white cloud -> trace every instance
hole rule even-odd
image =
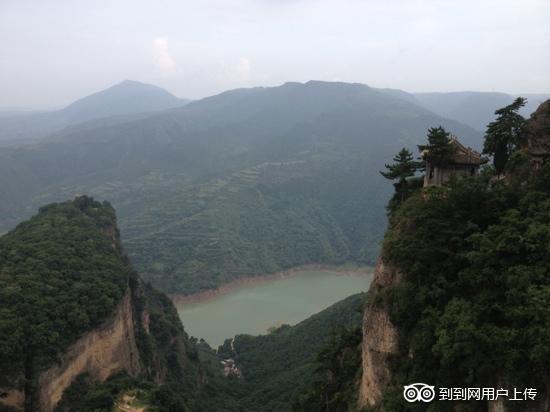
[[[197,98],[237,87],[277,85],[286,81],[329,80],[339,78],[344,81],[365,83],[379,87],[401,88],[410,91],[494,90],[513,93],[546,92],[550,91],[550,79],[547,73],[550,65],[550,0],[464,0],[460,1],[424,0],[205,0],[198,1],[162,0],[163,7],[151,7],[151,0],[130,0],[78,2],[63,0],[53,2],[0,0],[0,38],[18,40],[3,42],[0,48],[0,106],[43,107],[62,106],[81,96],[128,78],[160,85],[181,96]]]
[[[155,62],[157,66],[163,74],[169,74],[174,72],[176,68],[176,64],[169,52],[168,44],[168,40],[166,37],[158,36],[153,40],[154,56]]]
[[[228,81],[238,83],[246,83],[251,77],[251,63],[249,59],[245,57],[240,57],[237,62],[228,63],[224,63],[223,66],[224,76]]]

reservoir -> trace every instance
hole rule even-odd
[[[238,334],[248,334],[255,335],[267,333],[270,328],[286,324],[293,325],[339,301],[350,295],[367,290],[372,279],[372,273],[351,273],[333,270],[302,270],[288,277],[278,278],[257,284],[247,285],[220,295],[194,303],[176,303],[177,310],[187,333],[192,336],[205,339],[213,348],[217,348],[226,338],[230,338]]]

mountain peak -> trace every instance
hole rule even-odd
[[[71,104],[61,111],[72,122],[80,122],[102,117],[135,113],[150,112],[168,109],[184,105],[186,101],[178,98],[167,91],[157,86],[132,80],[125,80],[108,88],[80,99]]]
[[[126,79],[104,90],[107,90],[115,88],[138,88],[153,89],[165,91],[166,93],[170,93],[158,86],[134,80],[132,80]]]

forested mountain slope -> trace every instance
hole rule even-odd
[[[516,411],[547,411],[549,406],[550,354],[547,344],[550,334],[550,100],[539,107],[526,123],[511,106],[500,110],[499,119],[489,129],[485,147],[497,156],[503,153],[498,144],[505,145],[510,152],[502,174],[497,174],[491,165],[479,175],[451,179],[443,185],[410,191],[403,202],[395,201],[384,240],[381,259],[369,291],[364,321],[363,368],[360,403],[371,410],[401,411],[411,406],[403,397],[403,385],[420,382],[436,386],[435,400],[429,405],[418,401],[413,407],[431,410],[449,409]],[[440,388],[464,388],[504,388],[510,395],[496,398],[442,399]]]
[[[39,204],[80,193],[89,193],[112,202],[119,213],[124,244],[138,268],[165,291],[189,293],[215,287],[236,277],[271,272],[306,263],[337,263],[347,260],[373,263],[385,224],[384,206],[390,191],[378,172],[386,159],[401,147],[421,143],[430,125],[443,123],[466,144],[479,147],[480,133],[459,123],[441,118],[414,104],[359,84],[309,82],[304,84],[288,83],[279,87],[234,90],[150,117],[102,127],[76,128],[36,145],[0,150],[1,227],[8,228]]]
[[[157,404],[169,402],[179,405],[177,410],[217,411],[215,383],[221,381],[221,370],[205,366],[199,361],[197,345],[184,331],[174,306],[166,296],[143,283],[130,265],[121,248],[114,211],[110,205],[97,202],[87,197],[80,197],[72,201],[44,206],[38,214],[0,238],[0,411],[51,412],[61,400],[61,411],[75,411],[110,410],[118,391],[139,385],[148,388]],[[87,391],[119,373],[126,376],[122,384],[112,386],[110,391],[87,395]],[[76,384],[77,397],[64,397],[64,391]],[[161,400],[153,396],[159,391],[164,394]],[[179,396],[173,396],[173,390],[177,390]]]
[[[14,142],[42,138],[67,127],[75,125],[95,119],[159,111],[185,105],[188,101],[184,99],[179,99],[165,90],[155,86],[134,81],[126,80],[109,88],[77,100],[63,109],[49,112],[33,113],[17,113],[0,116],[0,142]]]
[[[238,335],[233,339],[229,339],[219,348],[218,353],[221,358],[232,358],[243,375],[239,383],[242,394],[238,405],[245,410],[260,412],[268,411],[281,412],[292,410],[292,405],[312,387],[320,382],[324,384],[323,377],[315,372],[322,367],[320,356],[322,351],[327,351],[335,347],[346,334],[359,337],[354,347],[357,362],[352,370],[354,379],[360,360],[360,329],[365,293],[359,293],[343,300],[293,326],[284,325],[269,334],[260,336]],[[351,385],[348,392],[353,393],[355,388]]]
[[[71,201],[43,206],[38,214],[0,238],[0,410],[7,412],[24,411],[33,412],[112,411],[115,403],[121,404],[126,394],[152,411],[194,412],[267,411],[290,410],[293,400],[313,382],[323,377],[315,373],[320,364],[319,352],[339,341],[341,331],[350,329],[357,337],[365,294],[357,294],[339,302],[295,326],[282,326],[270,334],[256,337],[242,335],[227,341],[217,354],[204,343],[188,337],[170,300],[161,292],[144,283],[132,268],[121,247],[114,210],[110,205],[82,196]],[[243,378],[223,377],[220,359],[234,358],[243,373]]]

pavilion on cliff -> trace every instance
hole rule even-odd
[[[423,186],[425,187],[441,185],[447,181],[453,176],[460,175],[464,176],[471,175],[478,175],[480,166],[489,160],[482,156],[470,147],[466,147],[459,142],[456,136],[451,136],[450,143],[454,148],[454,152],[451,160],[447,161],[443,164],[435,164],[430,157],[429,150],[424,150],[421,154],[425,164],[425,173]]]

